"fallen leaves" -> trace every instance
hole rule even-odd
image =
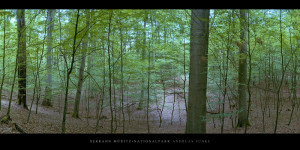
[[[49,107],[39,106],[38,112],[36,115],[34,104],[31,114],[31,118],[27,124],[28,110],[24,109],[13,101],[10,115],[13,121],[17,124],[27,133],[61,133],[62,113],[58,111],[59,107],[56,105]],[[185,128],[186,114],[184,100],[177,97],[174,106],[173,121],[171,126],[171,117],[173,101],[174,99],[173,94],[167,94],[165,106],[162,115],[162,124],[159,129],[159,111],[155,110],[158,108],[154,103],[149,109],[149,113],[150,133],[185,133]],[[70,114],[67,114],[66,125],[66,133],[90,133],[94,134],[96,131],[96,126],[97,122],[95,114],[96,110],[91,109],[88,117],[86,111],[81,108],[80,115],[81,119],[72,118]],[[248,126],[247,133],[273,133],[274,123],[274,110],[271,109],[271,117],[267,116],[269,112],[265,113],[265,120],[264,125],[265,131],[263,131],[262,114],[258,100],[253,97],[253,106],[251,107],[250,120],[251,126]],[[125,133],[147,133],[146,109],[138,111],[136,109],[137,105],[133,105],[131,109],[125,109]],[[299,133],[297,116],[296,111],[293,120],[289,126],[285,125],[288,121],[291,111],[285,111],[280,114],[278,128],[278,133]],[[103,112],[100,118],[98,126],[97,133],[110,133],[110,111],[108,106],[103,108]],[[224,122],[224,133],[244,133],[244,128],[232,128],[232,124],[235,124],[234,119],[236,119],[236,114],[231,117],[225,117]],[[221,119],[217,118],[214,118],[207,121],[207,133],[220,133]],[[113,121],[113,126],[116,133],[122,133],[123,129],[121,110],[117,110],[117,122]],[[20,133],[10,124],[1,123],[0,126],[0,133],[11,134],[15,134]],[[2,109],[0,112],[0,116],[5,116],[7,111],[7,100],[2,100]],[[228,101],[225,101],[225,112],[230,112]],[[283,110],[286,110],[290,107],[288,102],[284,104]],[[209,111],[217,112],[217,107],[209,109]],[[215,96],[209,96],[210,101]],[[72,112],[72,105],[68,111]],[[159,108],[163,105],[158,104]]]

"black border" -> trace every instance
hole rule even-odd
[[[236,147],[239,145],[243,145],[243,149],[250,147],[259,147],[259,145],[271,145],[276,146],[280,145],[289,146],[297,145],[300,141],[300,134],[0,134],[0,141],[1,145],[7,145],[25,147],[29,146],[31,147],[37,144],[42,145],[42,148],[48,148],[53,147],[57,148],[61,145],[68,147],[74,147],[83,146],[87,148],[91,146],[99,148],[103,145],[116,145],[121,146],[130,145],[163,145],[176,147],[180,145],[191,145],[199,147],[223,146]],[[102,1],[98,0],[88,1],[83,1],[6,1],[4,5],[1,5],[0,9],[298,9],[300,8],[295,1],[286,1],[282,2],[274,1],[223,1],[202,1],[198,0],[188,1],[119,1]]]
[[[1,144],[7,144],[13,146],[18,146],[22,147],[33,146],[36,144],[42,145],[45,148],[56,147],[57,149],[59,144],[60,146],[73,147],[89,147],[114,146],[134,146],[147,145],[143,148],[147,148],[147,146],[158,146],[160,145],[176,147],[181,146],[192,146],[203,147],[228,146],[237,147],[237,145],[243,145],[244,148],[260,146],[260,145],[267,146],[294,146],[299,144],[300,140],[300,134],[0,134],[0,140]]]

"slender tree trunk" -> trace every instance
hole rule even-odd
[[[147,133],[150,133],[149,116],[149,111],[150,95],[150,77],[151,75],[150,70],[151,72],[150,68],[150,64],[151,56],[150,58],[151,52],[150,54],[150,49],[148,49],[148,77],[147,81],[148,79],[147,88],[147,97],[148,95],[147,100],[147,111],[146,109],[147,113],[146,111],[147,126]]]
[[[41,88],[40,83],[39,70],[41,63],[43,59],[43,55],[45,47],[46,34],[47,30],[47,20],[46,20],[44,33],[43,42],[42,48],[42,52],[40,60],[40,62],[39,66],[37,66],[38,69],[37,70],[36,79],[38,83],[37,86],[37,95],[36,108],[35,112],[37,115],[38,109],[38,107],[40,98]]]
[[[121,54],[121,107],[123,122],[123,128],[122,132],[125,133],[125,121],[124,106],[124,81],[123,77],[124,79],[123,74],[123,38],[122,27],[120,27],[120,40],[121,46],[120,44]]]
[[[25,10],[23,9],[18,9],[17,12],[17,20],[18,38],[18,80],[18,103],[19,105],[23,104],[23,107],[28,110],[26,102],[26,39],[25,14]]]
[[[280,10],[280,42],[281,42],[280,44],[281,48],[280,46],[281,62],[281,66],[282,74],[279,86],[277,92],[276,91],[277,96],[276,111],[276,117],[275,124],[274,133],[276,133],[277,129],[279,114],[280,98],[280,93],[284,77],[285,72],[284,63],[283,47],[282,41],[283,43],[282,34],[282,10]]]
[[[37,115],[39,103],[41,92],[41,90],[40,77],[38,72],[37,77],[38,82],[37,89],[37,95],[36,108],[35,112]]]
[[[172,69],[174,73],[173,82],[173,102],[172,106],[171,119],[171,126],[173,123],[173,118],[174,110],[176,99],[176,88],[175,90],[176,86],[176,79],[175,81],[176,77],[176,74],[174,70],[175,70],[174,67]]]
[[[110,37],[111,27],[111,23],[113,12],[111,12],[113,11],[109,12],[109,25],[108,38],[107,42],[108,40],[108,52],[107,50],[108,55],[108,59],[109,75],[109,100],[110,110],[111,116],[110,129],[110,133],[113,133],[113,124],[114,118],[112,104],[112,91],[111,93],[112,88],[112,84],[111,81],[112,83],[111,66],[111,58],[110,54],[111,56],[110,51]]]
[[[143,108],[144,94],[145,84],[144,86],[145,82],[144,84],[145,81],[143,73],[142,75],[142,80],[141,95],[138,107],[137,109],[140,110]],[[144,65],[145,60],[146,50],[145,46],[146,48],[146,31],[143,32],[144,36],[143,46],[144,48],[142,50],[142,55],[141,60],[143,63]],[[144,29],[146,29],[147,19],[148,19],[148,15],[149,14],[145,13],[144,24]]]
[[[207,81],[208,59],[208,50],[209,28],[209,9],[205,10],[192,10],[191,20],[190,45],[190,65],[189,82],[189,86],[188,107],[187,116],[186,133],[206,133],[206,102],[207,98],[206,94],[207,86]]]
[[[100,118],[102,114],[104,100],[106,95],[105,96],[106,81],[106,77],[105,79],[106,75],[105,62],[105,52],[104,48],[105,50],[104,41],[103,44],[103,82],[102,91],[102,95],[101,102],[102,100],[101,105],[100,112],[97,118],[96,127],[96,131],[94,132],[97,132]]]
[[[129,124],[131,124],[131,116],[130,115],[131,111],[130,106],[132,105],[129,105],[128,96],[129,98],[129,90],[127,90],[126,99],[127,106],[125,107],[127,108],[128,120]],[[129,86],[130,76],[129,76],[127,81],[127,85]]]
[[[1,102],[2,98],[2,94],[3,86],[5,78],[5,51],[6,45],[5,47],[6,43],[5,44],[6,38],[5,40],[6,36],[6,19],[5,14],[4,12],[3,21],[4,22],[3,25],[4,23],[3,28],[3,35],[4,33],[3,38],[3,54],[2,58],[3,56],[2,66],[3,70],[2,71],[2,77],[0,89],[0,111],[1,109],[1,104],[2,106]]]
[[[38,91],[38,83],[37,79],[38,81],[38,76],[42,60],[43,56],[43,51],[42,49],[42,53],[40,57],[41,57],[39,60],[38,55],[38,48],[37,51],[37,57],[36,66],[37,66],[35,75],[34,76],[34,85],[33,94],[32,101],[30,107],[28,116],[27,120],[27,124],[29,121],[31,112],[34,100],[37,92],[35,91]],[[36,111],[37,114],[37,109]],[[37,108],[37,104],[36,107]]]
[[[91,84],[91,77],[89,77],[88,80],[87,86],[87,90],[85,90],[87,94],[87,99],[86,103],[87,103],[85,106],[87,114],[87,123],[88,121],[89,116],[90,98],[92,97],[90,97],[92,89]],[[94,56],[92,55],[88,55],[87,58],[87,72],[91,73],[92,68],[94,64],[94,62],[93,64]],[[93,33],[90,33],[91,40],[91,44],[92,48],[94,48],[98,45],[96,44],[97,42],[95,36],[97,34]],[[94,16],[90,16],[93,15],[93,10],[89,10],[89,14],[88,17],[89,19],[93,17]],[[103,102],[103,98],[100,97],[100,98],[99,102],[100,101],[102,102],[101,104],[101,106]],[[104,43],[103,45],[103,54],[105,55],[104,47]],[[105,69],[105,60],[103,64],[103,65]],[[97,110],[96,115],[98,115],[98,114],[99,108],[98,111]],[[102,97],[105,97],[104,96],[102,92]],[[104,82],[104,87],[105,85],[105,80]],[[97,104],[97,108],[99,107]],[[105,43],[103,41],[101,42]],[[96,116],[98,117],[100,116]],[[101,108],[102,110],[102,107]]]
[[[81,50],[83,50],[81,58],[81,63],[79,73],[79,78],[78,80],[76,93],[75,97],[75,101],[74,110],[72,116],[72,117],[77,118],[79,118],[79,107],[81,96],[82,87],[84,79],[84,75],[85,61],[86,56],[84,55],[86,55],[84,51],[85,51],[86,47],[86,45],[85,45],[83,49]],[[87,43],[83,43],[85,44]]]
[[[188,111],[188,107],[186,95],[186,60],[184,59],[186,59],[185,44],[185,38],[182,40],[184,40],[183,43],[183,51],[184,53],[183,58],[184,56],[183,61],[183,65],[184,73],[183,88],[183,95],[184,93],[183,98],[184,98],[186,113]]]
[[[60,10],[58,10],[58,14],[59,28],[59,43],[61,44],[62,37],[61,22],[61,14]],[[61,103],[63,92],[63,91],[62,89],[60,93],[59,106],[59,114],[61,111]],[[60,86],[63,87],[64,87],[65,75],[64,73],[63,78],[60,74],[60,72],[59,70],[59,74],[62,82],[61,82]],[[62,47],[60,44],[59,50],[62,54]],[[64,70],[65,63],[62,63],[63,67],[62,67]],[[59,65],[61,64],[57,64],[57,65],[59,69]]]
[[[52,41],[53,43],[52,33],[54,26],[53,18],[54,12],[54,10],[52,9],[48,9],[47,12],[47,22],[46,20],[47,28],[47,72],[46,83],[45,93],[45,97],[42,103],[42,105],[47,106],[52,106],[52,48]]]
[[[162,82],[163,86],[163,104],[160,110],[160,116],[159,114],[160,120],[159,129],[161,127],[162,123],[163,119],[162,121],[162,116],[165,104],[166,96],[166,91],[165,82],[166,81],[162,80],[163,84]]]
[[[27,124],[29,121],[31,112],[33,104],[35,97],[36,94],[38,98],[36,104],[36,113],[37,115],[38,105],[39,96],[38,94],[40,93],[39,88],[40,90],[40,86],[38,82],[39,78],[39,72],[41,64],[43,59],[44,53],[44,46],[46,35],[46,23],[45,25],[45,29],[43,41],[43,43],[42,52],[39,60],[38,56],[39,58],[38,53],[39,55],[38,51],[39,51],[37,47],[37,52],[36,57],[37,55],[36,68],[36,73],[34,77],[34,85],[33,96],[29,111],[29,112],[27,120]]]
[[[295,55],[295,51],[293,50],[291,32],[290,30],[290,47],[292,55],[291,57],[293,57],[293,63],[292,67],[293,71],[292,76],[292,89],[291,87],[292,97],[291,95],[292,108],[290,118],[288,124],[289,126],[292,120],[293,115],[297,100],[297,77],[296,79],[297,75],[297,55]]]
[[[230,43],[231,45],[230,41],[230,37],[231,23],[231,15],[229,15],[228,22],[228,27],[229,27],[227,36],[226,51],[226,63],[223,63],[223,70],[225,71],[224,82],[223,100],[222,107],[222,114],[224,114],[225,110],[225,104],[227,93],[227,87],[228,89],[227,85],[228,75],[229,65],[229,61]],[[224,118],[225,120],[224,116],[222,116],[221,131],[221,133],[223,133],[224,123]]]
[[[118,109],[116,103],[116,91],[115,84],[116,80],[115,75],[115,61],[114,48],[114,44],[112,41],[111,46],[111,50],[112,66],[112,82],[113,98],[113,103],[114,117],[114,121],[115,125],[114,132],[116,132],[118,127],[117,123],[118,123],[117,115],[117,111]],[[114,32],[112,32],[112,36],[114,39]]]
[[[74,110],[72,116],[72,117],[77,118],[79,118],[79,107],[81,96],[82,87],[84,80],[84,71],[85,65],[86,53],[88,46],[88,35],[87,35],[82,45],[81,66],[80,64],[79,75],[77,86],[77,89],[75,97],[75,101]],[[86,16],[86,21],[87,31],[89,28],[89,10],[85,10]]]
[[[70,68],[68,68],[66,83],[66,91],[65,95],[64,110],[62,124],[62,133],[65,133],[65,125],[67,109],[68,104],[68,100],[69,84],[70,76],[72,72],[73,68],[73,65],[75,61],[76,45],[77,29],[78,25],[79,13],[79,8],[77,11],[77,16],[75,28],[75,33],[73,46],[72,57]],[[65,61],[66,63],[66,60]]]
[[[6,116],[7,116],[9,120],[10,116],[11,104],[12,101],[13,91],[15,83],[16,76],[17,72],[18,64],[18,52],[16,57],[15,64],[15,68],[14,72],[13,81],[11,88],[10,94],[9,103]]]
[[[249,122],[247,123],[246,123],[244,132],[246,135],[248,125],[250,125],[249,120],[250,111],[251,101],[252,96],[251,92],[250,85],[252,74],[252,56],[250,46],[250,33],[249,35],[250,31],[249,32],[250,24],[250,20],[249,16],[250,14],[248,10],[249,15],[248,13],[247,20],[248,20],[247,23],[247,30],[248,36],[247,40],[249,49],[248,50],[249,66],[249,75],[247,83],[248,99],[247,113],[246,120]]]

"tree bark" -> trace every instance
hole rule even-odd
[[[3,29],[3,34],[4,32],[3,39],[3,57],[2,66],[3,70],[2,73],[2,77],[0,89],[0,111],[1,109],[1,104],[2,106],[1,102],[2,98],[2,93],[3,87],[5,76],[5,50],[6,46],[5,48],[6,43],[5,45],[6,31],[6,17],[4,13],[3,20],[4,24]]]
[[[15,84],[16,74],[17,74],[18,62],[18,52],[17,55],[15,62],[15,67],[14,71],[13,82],[11,88],[9,102],[7,110],[7,113],[6,115],[9,119],[10,117],[11,104],[12,100],[13,92]]]
[[[68,100],[69,84],[70,76],[72,72],[73,68],[73,63],[74,65],[75,60],[76,46],[77,29],[78,25],[79,13],[79,8],[77,11],[77,16],[75,28],[75,32],[73,46],[72,57],[71,64],[70,68],[68,68],[66,83],[66,88],[64,109],[63,115],[62,126],[62,133],[65,133],[65,124],[67,109],[68,104]],[[65,61],[66,63],[66,60]]]
[[[23,104],[23,106],[25,109],[29,109],[27,108],[26,99],[26,39],[25,14],[25,10],[23,9],[18,9],[17,12],[17,20],[18,38],[18,56],[17,54],[18,60],[18,103],[19,105]]]
[[[238,80],[238,108],[239,106],[238,120],[237,127],[243,127],[247,125],[245,124],[249,124],[248,120],[247,119],[247,96],[246,92],[247,88],[247,35],[246,37],[247,29],[247,25],[246,21],[247,17],[247,11],[245,10],[240,10],[240,37],[241,43],[239,46],[239,61]]]
[[[188,107],[187,116],[186,133],[206,133],[206,102],[207,98],[206,94],[207,84],[208,57],[208,50],[209,28],[209,9],[204,10],[192,10],[191,18],[190,47],[190,63],[189,84]]]
[[[79,77],[78,81],[76,94],[75,99],[74,111],[72,117],[79,118],[79,107],[81,96],[82,86],[84,79],[84,72],[85,64],[86,54],[88,43],[88,35],[82,45],[82,50],[81,63],[79,71]],[[89,27],[89,10],[86,10],[86,22],[87,30]]]
[[[52,32],[54,27],[53,18],[54,11],[53,9],[49,9],[48,11],[47,9],[47,22],[46,20],[47,28],[47,73],[46,82],[45,93],[45,97],[42,103],[42,105],[47,106],[52,106],[52,55],[52,41],[53,43]]]
[[[123,127],[122,132],[125,133],[125,121],[124,106],[124,77],[123,73],[124,75],[123,70],[123,40],[122,25],[120,28],[120,42],[121,58],[121,107],[122,115]],[[126,45],[125,43],[125,47],[126,49]]]
[[[111,69],[111,61],[110,46],[110,37],[111,27],[111,23],[113,14],[112,10],[110,13],[109,11],[109,28],[107,42],[108,40],[108,46],[107,50],[108,56],[108,61],[109,77],[109,99],[110,111],[111,115],[110,130],[111,135],[113,132],[113,122],[114,118],[112,104],[112,77],[111,72],[112,74]]]
[[[38,105],[40,91],[39,90],[40,88],[39,73],[43,58],[44,54],[44,48],[46,35],[47,27],[45,23],[45,25],[44,35],[43,42],[42,51],[40,56],[40,60],[39,57],[39,51],[38,47],[36,51],[37,52],[36,57],[37,61],[36,59],[36,74],[34,76],[34,85],[32,101],[29,109],[29,113],[27,119],[27,124],[29,121],[30,117],[33,104],[36,94],[37,96],[36,109],[36,113],[37,115]]]
[[[142,74],[142,80],[141,95],[138,107],[137,109],[140,110],[143,108],[144,94],[145,85],[144,85],[145,83],[144,74]],[[143,32],[144,36],[143,47],[141,60],[143,63],[144,65],[145,63],[146,47],[145,49],[146,45],[146,31]],[[147,12],[145,13],[144,24],[144,29],[146,29],[146,27],[148,16]]]
[[[282,28],[282,11],[280,8],[280,46],[281,62],[281,71],[282,69],[281,79],[279,83],[278,90],[276,92],[277,97],[276,112],[275,126],[274,130],[274,134],[276,133],[277,129],[278,122],[279,116],[279,109],[281,101],[281,92],[280,94],[283,82],[286,69],[286,67],[284,67],[284,62],[283,45],[283,40],[282,35],[283,37]]]

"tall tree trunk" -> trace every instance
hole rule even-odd
[[[222,112],[220,113],[224,114],[225,110],[225,104],[227,93],[228,76],[229,62],[230,43],[231,44],[230,38],[231,22],[231,15],[233,14],[231,14],[227,16],[229,17],[228,20],[228,30],[226,46],[226,61],[222,63],[223,65],[223,67],[222,67],[224,71],[224,86],[223,95]],[[224,116],[222,116],[221,121],[221,133],[223,133],[224,123],[224,118],[225,120]]]
[[[115,75],[115,62],[116,64],[115,58],[116,56],[114,54],[114,42],[112,42],[111,45],[111,52],[112,64],[113,62],[112,67],[112,86],[113,90],[112,88],[113,92],[113,103],[114,117],[114,121],[115,125],[114,132],[116,132],[118,127],[117,122],[118,124],[117,120],[118,122],[117,116],[117,112],[116,97],[116,93],[115,95],[116,91],[115,84],[116,80]],[[114,32],[112,32],[112,38],[113,36],[112,40],[114,37]]]
[[[172,68],[173,73],[174,71],[173,84],[173,101],[172,105],[171,120],[171,126],[173,123],[173,118],[174,110],[176,99],[176,88],[175,90],[176,86],[176,82],[175,78],[176,80],[176,75],[175,70],[173,65]]]
[[[120,41],[121,57],[121,107],[122,115],[123,127],[122,132],[125,133],[125,121],[124,106],[124,82],[123,67],[123,38],[122,27],[120,27]],[[126,45],[125,46],[126,48]]]
[[[18,64],[18,54],[17,54],[15,62],[15,67],[14,71],[13,82],[11,88],[9,102],[6,116],[9,118],[10,118],[10,112],[12,99],[14,87],[15,85],[15,81],[17,72]]]
[[[297,75],[297,55],[295,55],[295,51],[293,49],[292,38],[292,34],[291,29],[289,29],[290,37],[289,35],[290,41],[290,47],[292,55],[292,57],[291,55],[293,63],[292,66],[293,72],[291,76],[292,77],[291,81],[292,79],[292,85],[291,90],[292,94],[291,99],[292,104],[292,108],[289,121],[288,123],[288,127],[289,126],[292,120],[293,114],[297,101],[297,77],[296,79]],[[291,21],[292,19],[292,13],[291,15]]]
[[[243,127],[247,124],[249,123],[247,119],[247,96],[246,92],[247,82],[247,39],[246,35],[247,31],[247,25],[246,21],[247,17],[247,11],[245,10],[240,10],[240,36],[241,44],[238,44],[239,48],[239,62],[238,81],[238,108],[239,106],[238,120],[237,127]]]
[[[52,48],[52,41],[53,43],[52,33],[54,26],[53,18],[54,12],[54,10],[52,9],[48,9],[47,12],[47,22],[46,20],[47,28],[47,73],[46,82],[45,93],[45,97],[42,103],[42,105],[47,106],[52,106]]]
[[[142,80],[141,95],[138,107],[137,109],[140,110],[143,108],[144,94],[145,85],[144,85],[145,83],[144,74],[142,74]],[[146,45],[146,31],[143,32],[144,36],[143,47],[141,60],[143,63],[144,65],[145,63],[146,47],[145,49]],[[146,29],[147,20],[148,16],[147,12],[145,13],[144,24],[144,29]]]
[[[2,77],[0,89],[0,111],[1,109],[1,105],[2,93],[3,87],[5,76],[5,47],[6,49],[5,45],[6,31],[6,19],[5,14],[4,12],[3,21],[4,22],[3,29],[3,34],[4,32],[3,39],[3,54],[2,69],[3,67],[2,73]]]
[[[108,46],[107,50],[108,56],[108,61],[109,77],[109,98],[110,112],[111,116],[110,129],[110,133],[113,133],[113,122],[114,118],[112,104],[112,82],[111,84],[112,79],[111,76],[112,78],[111,72],[112,74],[111,69],[111,62],[110,47],[110,38],[111,26],[111,22],[113,14],[112,10],[110,13],[109,11],[109,25],[108,38],[107,42],[108,40]]]
[[[61,10],[58,10],[58,14],[59,28],[59,41],[60,45],[59,49],[60,53],[64,53],[62,51],[62,47],[61,43],[62,39],[62,35],[61,24],[62,26],[61,21]],[[64,85],[65,81],[64,83],[65,79],[65,73],[63,74],[63,78],[60,73],[59,67],[62,63],[63,66],[65,66],[65,63],[63,63],[63,59],[61,64],[57,64],[58,69],[58,73],[60,77],[61,80],[60,87],[64,87],[65,83]],[[63,90],[61,90],[60,95],[61,95],[59,101],[59,114],[61,111],[61,103],[63,92]],[[61,68],[63,68],[63,72],[65,71],[64,67]]]
[[[63,117],[62,124],[62,133],[65,133],[65,124],[67,109],[68,104],[68,100],[69,84],[70,76],[72,72],[73,68],[73,63],[74,65],[75,60],[76,46],[77,29],[78,25],[79,13],[79,8],[77,11],[77,16],[75,28],[75,32],[73,46],[72,57],[70,68],[66,69],[68,70],[67,74],[66,85],[66,91],[65,96]],[[66,63],[66,60],[65,61]]]
[[[25,14],[25,10],[23,9],[18,9],[17,12],[17,20],[18,38],[18,80],[18,103],[19,105],[23,104],[23,107],[28,110],[26,102],[26,39]]]
[[[283,37],[282,28],[282,11],[280,8],[280,46],[281,62],[281,67],[282,73],[280,83],[278,87],[278,90],[276,92],[277,97],[276,112],[276,116],[274,132],[275,134],[277,130],[278,121],[279,117],[279,111],[280,101],[281,97],[279,96],[282,94],[280,94],[284,78],[285,72],[284,63],[283,46],[283,40],[282,35]]]
[[[201,10],[192,10],[191,18],[190,47],[190,63],[189,84],[188,107],[187,116],[186,133],[206,133],[206,102],[207,98],[206,94],[207,84],[208,57],[208,50],[209,28],[209,9]]]
[[[187,108],[188,106],[187,105],[186,90],[186,62],[185,58],[186,59],[185,44],[185,38],[183,35],[183,53],[184,51],[183,58],[183,70],[184,74],[183,87],[183,96],[185,104],[185,108],[186,112],[188,111]],[[184,33],[185,32],[181,33],[184,34]]]
[[[36,94],[38,98],[37,97],[36,108],[36,113],[37,115],[38,106],[39,96],[40,90],[39,92],[40,86],[41,85],[38,85],[40,67],[43,59],[44,53],[44,49],[46,34],[47,27],[45,23],[45,25],[44,35],[43,42],[42,51],[40,56],[40,60],[38,54],[39,54],[39,50],[37,47],[36,53],[37,51],[36,57],[37,61],[36,59],[36,73],[34,77],[34,85],[32,101],[30,107],[28,116],[27,121],[28,124],[30,117],[33,104]]]
[[[104,43],[102,40],[103,44],[102,43],[103,47],[103,51],[102,52],[103,56],[102,54],[103,60],[103,76],[102,74],[103,80],[102,89],[101,93],[102,91],[102,95],[101,102],[102,100],[101,104],[102,105],[98,107],[101,107],[100,110],[97,111],[99,111],[97,117],[96,128],[95,133],[97,133],[99,122],[100,118],[102,117],[101,114],[102,116],[103,106],[104,100],[106,96],[105,92],[106,84],[106,80],[105,76],[106,78],[105,60],[105,48]]]
[[[82,45],[82,50],[81,63],[79,71],[79,76],[78,80],[77,89],[75,97],[75,101],[74,110],[72,116],[72,117],[79,118],[79,107],[81,96],[82,86],[84,79],[84,71],[85,65],[86,53],[88,45],[88,35],[87,35]],[[87,31],[89,28],[89,10],[85,10],[86,14],[86,21]]]
[[[151,52],[150,54],[150,49],[148,49],[148,71],[147,75],[148,73],[147,86],[147,105],[146,112],[147,128],[147,133],[150,133],[149,117],[149,110],[150,94],[150,75],[151,77],[150,68],[150,60],[151,60],[150,56]]]
[[[247,40],[248,46],[248,52],[249,68],[249,75],[247,83],[248,96],[247,113],[246,119],[248,122],[245,127],[244,133],[246,134],[248,125],[250,125],[249,119],[250,111],[251,101],[251,97],[252,97],[250,84],[252,76],[252,57],[250,45],[250,33],[249,35],[250,31],[249,30],[250,26],[250,22],[249,18],[250,13],[248,10],[247,23],[247,30],[248,36]],[[255,49],[255,44],[254,47]]]

